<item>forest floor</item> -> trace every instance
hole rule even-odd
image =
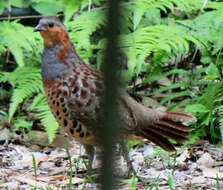
[[[164,190],[168,189],[172,190],[197,189],[223,189],[223,148],[204,141],[199,141],[189,149],[185,148],[179,148],[175,154],[170,154],[162,150],[151,143],[138,145],[130,150],[129,154],[132,159],[132,163],[136,173],[129,178],[125,177],[117,177],[118,189],[123,190],[144,190],[157,189]],[[68,189],[69,183],[72,189],[81,189],[85,190],[98,188],[96,174],[93,175],[87,174],[86,165],[87,160],[83,148],[79,145],[73,142],[69,149],[69,153],[63,148],[59,148],[45,147],[33,144],[29,146],[14,143],[8,143],[4,142],[6,144],[0,145],[0,189],[16,190],[39,189],[57,190],[62,189]],[[120,169],[124,167],[120,161]]]

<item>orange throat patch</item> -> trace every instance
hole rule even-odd
[[[40,32],[41,35],[44,40],[44,46],[47,48],[51,48],[57,45],[63,46],[62,47],[62,48],[58,54],[58,58],[62,63],[67,64],[66,62],[66,58],[68,54],[69,48],[69,38],[67,33],[64,28],[59,27],[55,27],[53,28],[49,28],[45,31]]]

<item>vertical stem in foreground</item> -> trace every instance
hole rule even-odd
[[[102,165],[101,178],[101,189],[106,190],[114,189],[114,179],[113,172],[114,167],[113,152],[113,146],[118,135],[118,123],[119,125],[118,118],[118,106],[117,102],[118,94],[119,74],[120,74],[118,61],[117,56],[118,58],[118,38],[120,9],[119,4],[119,0],[108,0],[107,3],[108,8],[107,13],[107,24],[105,32],[107,40],[107,46],[105,50],[105,55],[103,64],[104,80],[105,88],[104,105],[103,126],[101,132],[102,141],[103,149]]]

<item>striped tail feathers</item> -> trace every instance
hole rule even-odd
[[[160,134],[158,134],[158,131],[155,132],[149,129],[147,131],[146,129],[141,131],[143,132],[140,134],[143,138],[147,139],[152,142],[164,149],[164,150],[169,151],[174,151],[175,149],[175,148],[171,142],[170,144],[170,141],[166,138]]]
[[[165,116],[164,114],[164,119],[171,120],[176,122],[180,122],[185,124],[186,125],[190,124],[191,123],[195,123],[197,121],[196,116],[195,118],[192,114],[179,112],[166,112]]]
[[[151,141],[161,147],[167,151],[173,151],[175,150],[174,145],[167,139],[171,139],[174,140],[178,143],[181,143],[187,139],[190,134],[192,130],[191,128],[187,127],[188,122],[189,123],[196,122],[196,118],[193,116],[188,114],[175,112],[166,112],[160,119],[154,122],[147,127],[144,127],[141,132],[141,136]]]

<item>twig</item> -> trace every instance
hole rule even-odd
[[[11,16],[10,18],[8,17],[1,17],[0,20],[9,20],[22,19],[26,19],[37,18],[41,18],[45,16],[41,15],[28,15],[26,16],[13,16],[15,17]],[[63,14],[57,14],[59,15],[54,15],[56,16],[60,16]]]

